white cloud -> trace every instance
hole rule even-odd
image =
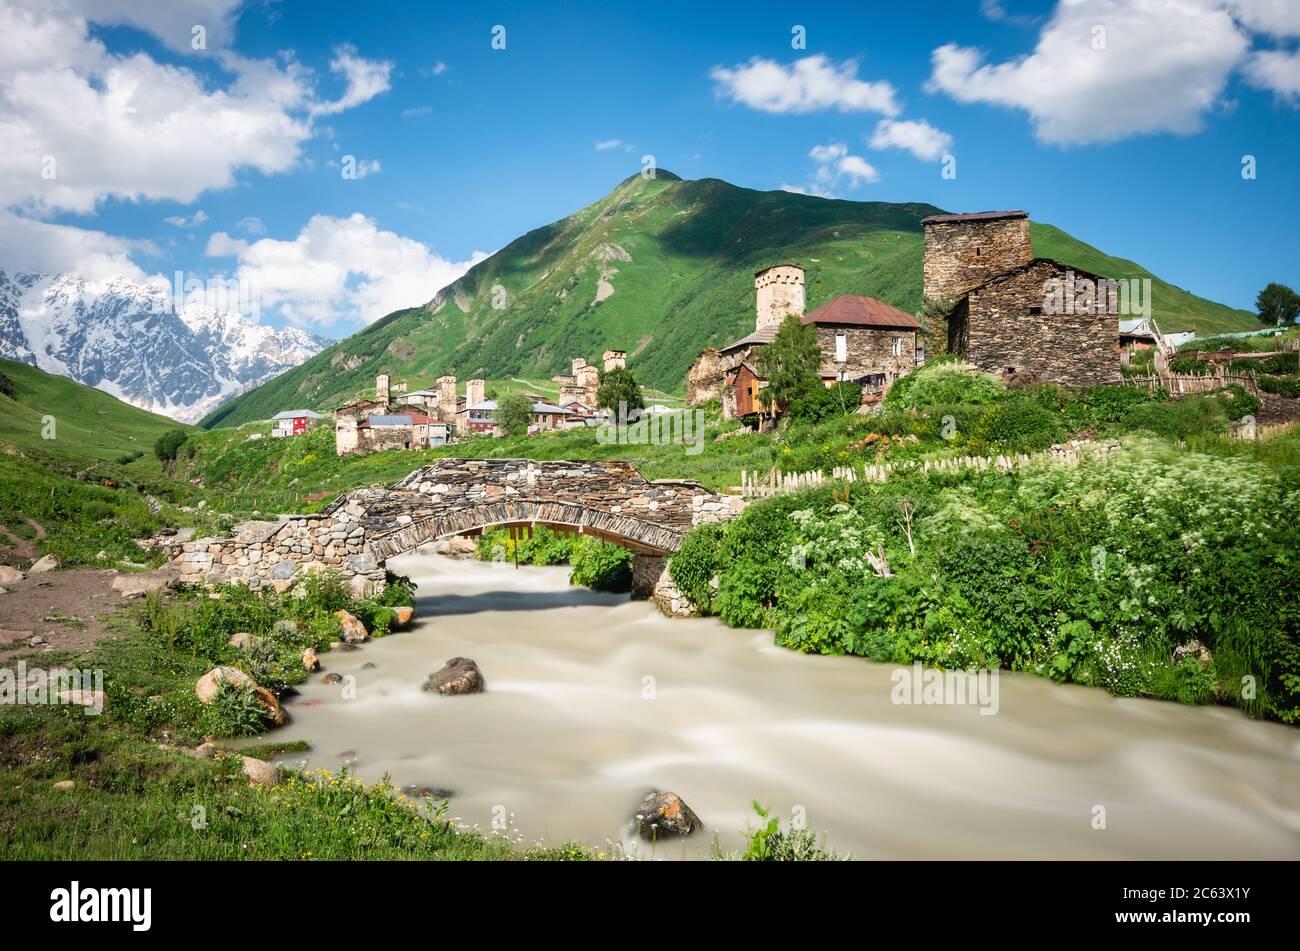
[[[1300,104],[1300,52],[1287,52],[1279,50],[1262,50],[1255,53],[1245,67],[1246,78],[1254,86],[1275,92],[1280,98],[1295,104]]]
[[[398,309],[422,304],[486,256],[476,251],[469,261],[452,263],[417,241],[380,228],[374,220],[357,213],[345,218],[315,215],[292,241],[264,238],[247,245],[219,233],[209,241],[210,252],[219,237],[218,249],[238,255],[237,277],[258,290],[262,306],[276,311],[289,322],[302,327],[326,328],[340,321],[368,323]]]
[[[346,44],[335,49],[335,54],[330,64],[331,71],[343,76],[346,83],[345,91],[338,100],[312,104],[311,115],[332,115],[360,105],[389,90],[392,62],[368,60],[357,55],[356,47]]]
[[[437,61],[431,70],[433,75],[440,75],[446,72],[448,68],[446,63],[441,61]]]
[[[951,150],[954,137],[922,120],[902,120],[882,119],[877,125],[869,141],[870,148],[877,150],[896,148],[905,149],[924,161],[933,161]]]
[[[1039,36],[1033,53],[1000,64],[984,64],[981,51],[949,43],[933,51],[929,88],[966,103],[980,102],[1023,109],[1031,116],[1037,137],[1047,143],[1072,144],[1111,141],[1134,135],[1165,132],[1188,134],[1200,129],[1205,114],[1220,103],[1227,77],[1245,56],[1250,41],[1218,0],[1062,0]],[[1104,49],[1094,48],[1095,27],[1104,30]]]
[[[240,255],[248,248],[249,243],[242,239],[233,238],[225,232],[219,231],[209,236],[204,253],[208,256],[219,257]]]
[[[1038,17],[1030,15],[1010,12],[1001,0],[981,0],[980,7],[980,14],[992,22],[1006,23],[1015,26],[1028,26],[1037,22]]]
[[[802,185],[781,184],[781,190],[827,198],[836,198],[835,189],[842,184],[846,184],[851,188],[857,188],[863,183],[873,183],[879,180],[879,172],[860,156],[849,153],[847,145],[842,142],[815,146],[808,152],[816,167],[809,181]]]
[[[60,212],[91,213],[103,198],[174,200],[188,205],[204,190],[232,185],[236,169],[251,168],[267,174],[286,171],[298,160],[301,144],[312,135],[307,121],[294,114],[308,102],[311,91],[300,66],[248,60],[229,52],[214,54],[233,79],[226,88],[216,88],[188,68],[160,64],[144,54],[114,55],[89,33],[87,21],[76,17],[59,18],[18,3],[0,4],[0,140],[0,205],[41,214]]]
[[[1254,31],[1277,37],[1300,36],[1300,4],[1292,0],[1228,0],[1228,7],[1244,26]]]
[[[620,139],[615,138],[607,140],[594,142],[594,146],[597,151],[604,151],[620,147],[625,143]]]
[[[42,0],[41,5],[48,10],[66,10],[105,25],[126,25],[153,35],[174,51],[193,54],[193,27],[202,25],[205,46],[208,51],[223,49],[233,40],[238,10],[246,0]]]
[[[133,252],[154,250],[149,243],[125,239],[98,231],[31,220],[0,208],[0,261],[4,270],[38,272],[73,272],[97,281],[123,276],[141,283],[149,277],[132,259]]]
[[[248,216],[243,218],[237,223],[236,227],[252,235],[259,235],[265,232],[265,228],[264,224],[260,218],[256,216]]]
[[[191,216],[171,216],[164,218],[165,222],[180,228],[194,228],[207,221],[209,216],[202,209],[198,209]]]
[[[868,82],[857,78],[858,62],[849,59],[837,66],[821,53],[798,60],[789,66],[755,56],[746,64],[739,64],[733,68],[715,67],[709,75],[717,84],[717,93],[754,109],[774,113],[804,113],[834,108],[841,112],[867,111],[893,116],[899,112],[895,87],[887,81]]]

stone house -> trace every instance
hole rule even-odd
[[[687,375],[687,401],[696,404],[720,396],[724,418],[738,418],[758,411],[758,394],[764,384],[758,375],[758,355],[775,337],[783,320],[792,313],[814,329],[821,355],[819,375],[827,387],[837,382],[858,383],[866,395],[883,393],[894,380],[915,368],[924,355],[918,346],[919,320],[879,299],[858,295],[840,295],[805,315],[804,270],[796,264],[778,264],[755,273],[756,319],[754,332],[723,347],[703,350]]]
[[[391,396],[387,374],[379,374],[376,379],[376,390],[374,399],[360,399],[339,407],[333,411],[337,455],[391,448],[420,448],[430,445],[441,445],[451,441],[455,434],[453,421],[431,415],[430,410],[438,405],[438,400],[429,398],[435,391],[420,391],[403,394],[401,402],[394,402]],[[401,419],[405,422],[395,423],[391,419]],[[471,385],[480,381],[468,381]]]
[[[1050,259],[1033,257],[1026,211],[995,211],[969,214],[933,216],[923,219],[924,245],[923,288],[930,311],[939,315],[931,329],[932,348],[959,355],[983,370],[1011,376],[1020,375],[1066,385],[1092,385],[1119,381],[1120,352],[1117,290],[1110,280]]]

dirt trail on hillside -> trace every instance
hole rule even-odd
[[[126,602],[110,587],[118,572],[111,569],[86,568],[39,573],[5,586],[9,592],[0,596],[0,661],[22,654],[38,654],[68,651],[79,653],[111,633],[104,620]],[[45,642],[34,646],[30,643],[33,637],[43,638]]]

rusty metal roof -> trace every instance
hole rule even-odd
[[[858,295],[839,295],[801,318],[804,324],[897,328],[904,329],[920,329],[920,323],[915,317],[876,298]]]
[[[993,220],[1005,218],[1019,218],[1028,217],[1028,212],[1021,210],[1004,210],[1000,211],[988,211],[972,213],[935,215],[922,218],[922,224],[982,220]]]

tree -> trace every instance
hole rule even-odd
[[[599,386],[596,399],[598,408],[607,409],[614,413],[619,413],[620,404],[624,404],[627,415],[632,415],[644,408],[645,404],[639,385],[630,371],[624,367],[616,367],[607,371],[602,370],[599,374]]]
[[[157,458],[164,463],[169,463],[175,460],[181,447],[187,439],[188,433],[182,429],[174,429],[163,434],[155,442],[154,451]]]
[[[793,403],[811,397],[819,386],[820,350],[814,328],[810,325],[804,325],[798,315],[792,314],[786,317],[773,340],[761,350],[757,360],[759,376],[768,383],[763,393],[764,402],[776,413],[785,413]]]
[[[498,404],[495,416],[495,422],[507,437],[527,435],[532,419],[532,401],[522,393],[508,393]]]
[[[1300,295],[1290,287],[1276,282],[1271,282],[1257,295],[1256,306],[1261,322],[1270,325],[1292,322],[1300,315]]]

